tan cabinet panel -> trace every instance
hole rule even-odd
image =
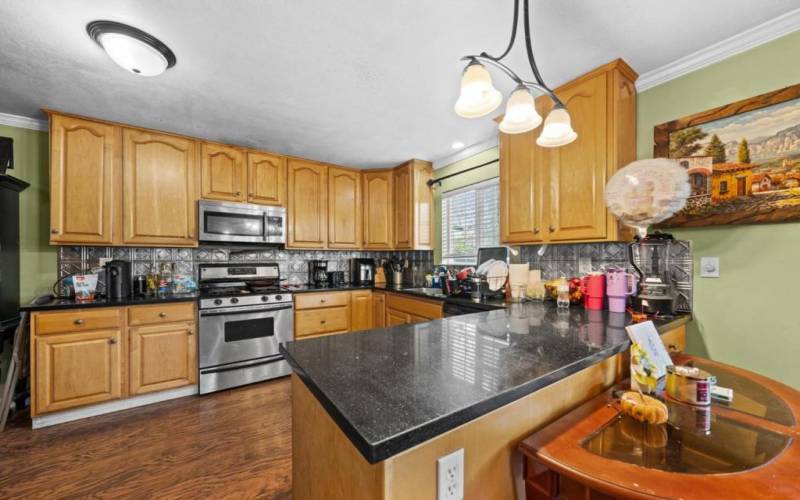
[[[391,249],[393,245],[393,224],[394,220],[393,209],[393,190],[392,183],[393,173],[390,169],[382,171],[372,171],[363,173],[364,199],[364,248],[371,249]]]
[[[350,291],[350,308],[351,314],[350,331],[356,331],[367,330],[373,328],[373,320],[372,291],[368,290]]]
[[[288,237],[286,246],[292,248],[326,248],[327,237],[327,166],[305,160],[292,159],[288,160],[288,204],[287,217]]]
[[[373,328],[383,328],[386,324],[386,294],[383,292],[373,292],[373,313],[372,317],[373,321]]]
[[[541,149],[534,146],[536,137],[540,132],[539,128],[531,132],[520,134],[508,134],[500,133],[500,186],[501,242],[510,244],[521,243],[541,242],[547,232],[542,220],[543,202],[543,176],[534,159]]]
[[[110,329],[85,332],[50,335],[35,337],[35,362],[33,382],[36,400],[33,411],[34,415],[117,399],[124,396],[123,332],[119,329]]]
[[[386,308],[386,327],[407,324],[411,323],[411,319],[408,313],[389,308]]]
[[[413,204],[412,181],[412,164],[407,164],[395,169],[393,174],[394,194],[394,247],[398,249],[411,249],[413,246],[412,210]]]
[[[134,327],[129,329],[130,348],[129,352],[130,380],[130,394],[135,395],[189,385],[197,382],[197,355],[195,323],[191,322],[171,323]]]
[[[128,326],[135,326],[149,324],[159,324],[179,322],[191,322],[195,321],[195,310],[194,303],[189,302],[184,303],[141,305],[128,307]]]
[[[443,301],[437,300],[432,300],[418,299],[408,295],[396,293],[387,293],[386,306],[388,310],[400,311],[429,319],[436,319],[442,317]]]
[[[244,155],[240,150],[230,146],[208,143],[202,143],[201,148],[201,195],[203,199],[240,202],[244,202],[247,197],[245,191],[246,186],[245,175]]]
[[[112,125],[54,114],[51,118],[50,131],[50,193],[51,207],[50,242],[56,244],[70,243],[113,244],[112,228],[115,209],[113,198],[115,192],[114,183],[118,173],[119,128]]]
[[[328,167],[328,248],[345,248],[349,249],[360,248],[362,243],[361,190],[361,180],[359,172],[352,170],[333,167]]]
[[[434,247],[434,226],[433,193],[428,181],[432,178],[432,165],[428,162],[424,162],[415,160],[414,175],[413,181],[414,199],[413,217],[414,223],[413,231],[414,237],[414,248],[418,250],[432,250]]]
[[[42,335],[54,333],[79,332],[101,329],[113,329],[123,326],[123,308],[84,308],[60,312],[56,311],[33,315],[33,324],[36,335]]]
[[[252,203],[282,206],[286,204],[286,157],[266,153],[254,152],[249,152],[247,156],[248,202]]]
[[[294,295],[295,308],[299,310],[330,307],[345,306],[349,305],[349,296],[348,292],[323,292],[319,293],[303,293]]]
[[[197,246],[196,233],[196,166],[197,154],[195,141],[170,135],[125,128],[123,134],[124,208],[124,243],[139,245]]]
[[[349,306],[320,309],[296,310],[294,319],[295,329],[295,338],[300,338],[314,335],[336,333],[343,333],[350,330],[350,310]]]

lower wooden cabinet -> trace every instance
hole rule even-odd
[[[133,327],[129,329],[130,394],[135,395],[179,387],[196,383],[197,377],[196,335],[194,322],[185,322]]]
[[[439,300],[428,300],[416,298],[408,295],[395,293],[388,293],[386,300],[386,316],[387,326],[399,324],[410,324],[428,321],[443,317],[443,302]]]
[[[66,311],[33,312],[31,322],[31,370],[32,416],[193,384],[197,381],[197,360],[195,306],[193,302],[173,304],[100,308],[82,308]]]
[[[391,326],[407,324],[411,324],[411,318],[409,314],[404,312],[389,308],[386,308],[386,317],[385,326]]]
[[[33,369],[33,398],[32,415],[55,411],[122,398],[124,394],[124,335],[122,330],[118,328],[85,332],[44,335],[35,338],[31,348],[35,350]]]
[[[386,324],[386,293],[382,292],[374,291],[372,301],[373,315],[372,313],[373,328],[383,328]]]
[[[374,327],[373,312],[372,304],[373,294],[371,290],[350,291],[351,297],[351,320],[350,331],[356,331],[367,330]]]

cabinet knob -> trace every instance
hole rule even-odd
[[[324,325],[326,323],[326,319],[325,321],[324,319],[319,322]]]
[[[84,320],[79,318],[77,319],[75,319],[74,322],[75,325],[80,325],[84,324]]]
[[[324,303],[327,301],[325,300],[327,299],[324,298],[320,299],[321,304],[322,303]]]
[[[187,237],[188,236],[190,238],[194,238],[194,237],[193,233],[188,233]]]
[[[108,342],[112,345],[117,344],[117,340],[114,338],[109,338]]]
[[[167,316],[167,313],[163,312],[160,312],[159,315],[159,317],[164,318]]]
[[[240,196],[241,194],[240,190],[239,192],[238,190],[235,194],[236,196]]]
[[[191,330],[187,330],[187,335],[191,335],[190,336],[194,334],[195,333]]]
[[[534,228],[533,232],[535,233],[533,234],[537,234],[541,231],[540,230],[539,228]]]
[[[552,232],[556,231],[555,230],[555,227],[552,225],[549,226],[549,231]]]
[[[52,228],[51,231],[52,234],[58,234],[58,229],[54,228]]]

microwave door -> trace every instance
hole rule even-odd
[[[263,210],[240,207],[231,204],[217,203],[200,205],[200,222],[202,230],[200,236],[200,241],[221,242],[261,243],[266,242],[267,232],[266,220]]]

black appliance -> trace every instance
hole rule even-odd
[[[344,283],[344,271],[327,271],[327,282],[329,287],[334,288],[341,287]]]
[[[13,139],[6,137],[0,137],[0,175],[5,175],[6,171],[14,168],[13,159]]]
[[[357,286],[366,285],[370,285],[374,283],[375,267],[375,263],[373,259],[359,258],[351,259],[350,267],[351,271],[351,283]]]
[[[110,260],[105,265],[105,294],[108,299],[120,299],[130,297],[132,291],[131,274],[131,267],[130,262],[122,260]]]
[[[28,187],[28,183],[5,174],[0,174],[0,333],[7,331],[13,331],[19,321],[20,291],[20,256],[19,233],[19,193]],[[6,159],[7,163],[0,165],[0,171],[13,167],[13,161]],[[12,154],[8,152],[6,158],[13,158]],[[6,143],[10,149],[10,139]]]
[[[323,288],[328,286],[328,278],[327,274],[328,262],[324,260],[311,260],[307,262],[308,268],[308,284],[315,287]]]

